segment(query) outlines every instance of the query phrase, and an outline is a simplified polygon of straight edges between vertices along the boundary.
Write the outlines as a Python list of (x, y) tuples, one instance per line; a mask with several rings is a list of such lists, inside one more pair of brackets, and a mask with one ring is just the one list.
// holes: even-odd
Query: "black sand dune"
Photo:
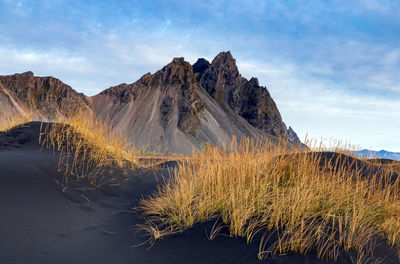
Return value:
[(382, 179), (386, 179), (386, 183), (382, 183), (384, 188), (388, 184), (394, 184), (398, 177), (398, 173), (394, 171), (390, 171), (385, 167), (380, 165), (394, 164), (398, 163), (396, 161), (388, 160), (368, 160), (366, 161), (354, 158), (354, 157), (343, 154), (339, 154), (334, 152), (318, 152), (316, 156), (320, 157), (320, 162), (321, 166), (326, 167), (330, 167), (326, 165), (328, 164), (346, 168), (349, 172), (358, 173), (364, 179), (369, 179), (373, 175), (375, 175), (378, 181)]
[[(244, 240), (220, 236), (209, 242), (205, 230), (210, 230), (213, 223), (200, 224), (183, 233), (170, 236), (157, 242), (150, 249), (148, 244), (135, 247), (146, 240), (142, 231), (135, 234), (134, 226), (143, 222), (139, 212), (134, 213), (131, 208), (138, 204), (141, 197), (150, 193), (156, 188), (157, 180), (163, 176), (168, 176), (168, 167), (174, 166), (174, 163), (165, 164), (159, 171), (153, 172), (143, 170), (132, 172), (128, 180), (123, 180), (119, 186), (106, 187), (102, 190), (94, 189), (79, 189), (87, 186), (76, 184), (62, 190), (57, 183), (61, 175), (56, 172), (57, 156), (37, 144), (40, 123), (30, 123), (9, 133), (0, 133), (0, 263), (6, 264), (13, 263), (184, 263), (324, 263), (313, 256), (302, 256), (295, 254), (271, 257), (263, 261), (257, 260), (258, 240), (247, 246)], [(383, 263), (398, 263), (394, 251), (382, 244), (376, 252), (376, 256), (384, 259)], [(353, 263), (349, 254), (342, 254), (338, 263)]]

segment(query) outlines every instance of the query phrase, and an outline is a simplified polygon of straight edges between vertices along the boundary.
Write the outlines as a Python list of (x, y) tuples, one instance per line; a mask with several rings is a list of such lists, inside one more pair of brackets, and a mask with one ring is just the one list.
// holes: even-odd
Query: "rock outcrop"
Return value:
[(52, 77), (35, 77), (32, 72), (25, 72), (25, 73), (6, 76), (0, 76), (0, 101), (2, 111), (8, 114), (21, 114), (32, 113), (35, 119), (48, 121), (56, 118), (57, 114), (67, 114), (78, 109), (80, 106), (89, 109), (89, 102), (83, 94), (78, 93), (69, 86), (57, 79)]

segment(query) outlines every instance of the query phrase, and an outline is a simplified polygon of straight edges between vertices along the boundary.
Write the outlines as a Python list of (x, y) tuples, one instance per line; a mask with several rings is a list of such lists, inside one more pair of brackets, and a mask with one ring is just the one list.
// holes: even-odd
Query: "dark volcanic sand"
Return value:
[[(324, 263), (313, 256), (302, 256), (295, 254), (269, 258), (263, 261), (257, 260), (258, 240), (247, 246), (244, 240), (220, 236), (211, 241), (207, 240), (205, 229), (211, 230), (212, 223), (198, 225), (180, 234), (173, 235), (157, 242), (150, 249), (148, 244), (132, 247), (146, 241), (142, 231), (135, 236), (134, 226), (143, 222), (139, 212), (135, 213), (130, 209), (137, 204), (142, 196), (151, 193), (157, 186), (157, 178), (168, 175), (168, 166), (175, 166), (174, 162), (167, 164), (156, 172), (137, 171), (132, 173), (130, 179), (115, 187), (108, 187), (101, 191), (97, 190), (79, 191), (71, 186), (63, 192), (55, 181), (61, 176), (56, 172), (57, 158), (50, 150), (42, 149), (37, 142), (40, 123), (31, 123), (9, 133), (0, 133), (0, 264), (15, 263), (114, 263), (279, 263)], [(398, 263), (393, 251), (383, 245), (376, 254), (387, 259), (382, 263)], [(338, 263), (352, 263), (348, 255), (343, 254)], [(90, 202), (83, 198), (81, 193), (89, 198)]]

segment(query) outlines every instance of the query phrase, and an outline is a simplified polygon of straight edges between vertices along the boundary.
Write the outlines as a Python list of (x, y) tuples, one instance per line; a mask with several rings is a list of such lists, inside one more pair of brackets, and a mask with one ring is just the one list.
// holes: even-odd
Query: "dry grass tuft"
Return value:
[(0, 132), (7, 132), (11, 131), (11, 130), (22, 126), (26, 123), (32, 121), (33, 117), (33, 114), (31, 113), (15, 115), (11, 115), (6, 113), (0, 109)]
[(116, 131), (108, 122), (98, 118), (95, 114), (86, 112), (81, 110), (68, 117), (59, 117), (57, 121), (53, 123), (41, 128), (41, 136), (39, 140), (42, 145), (52, 149), (57, 150), (60, 154), (58, 169), (64, 172), (65, 177), (62, 184), (67, 185), (72, 177), (78, 180), (87, 179), (92, 184), (96, 186), (100, 186), (116, 179), (107, 179), (103, 176), (105, 171), (118, 170), (124, 173), (131, 169), (135, 168), (139, 164), (136, 156), (134, 145), (128, 142), (127, 137)]
[(399, 179), (392, 180), (393, 169), (370, 170), (368, 176), (359, 164), (360, 159), (350, 159), (346, 163), (334, 158), (324, 158), (323, 152), (289, 152), (286, 147), (269, 144), (251, 144), (249, 140), (244, 140), (235, 151), (229, 152), (217, 147), (207, 146), (202, 152), (179, 164), (171, 178), (152, 196), (141, 201), (141, 208), (149, 220), (145, 228), (155, 240), (172, 233), (183, 231), (196, 223), (221, 218), (223, 223), (229, 227), (230, 235), (234, 237), (245, 237), (249, 243), (259, 231), (267, 234), (274, 233), (278, 238), (271, 248), (265, 248), (267, 235), (261, 240), (259, 258), (261, 259), (267, 254), (280, 254), (292, 251), (304, 254), (314, 251), (321, 259), (337, 259), (340, 250), (354, 250), (358, 252), (359, 264), (371, 256), (377, 239), (386, 239), (390, 245), (400, 246), (400, 204)]

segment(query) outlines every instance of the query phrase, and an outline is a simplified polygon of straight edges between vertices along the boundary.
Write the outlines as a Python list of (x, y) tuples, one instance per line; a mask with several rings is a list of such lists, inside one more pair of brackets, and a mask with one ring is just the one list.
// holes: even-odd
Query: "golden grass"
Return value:
[(387, 160), (383, 161), (380, 159), (370, 159), (368, 160), (371, 164), (375, 165), (391, 170), (395, 171), (400, 174), (400, 161), (394, 161)]
[(78, 180), (86, 178), (92, 185), (99, 186), (115, 179), (105, 179), (103, 173), (107, 170), (118, 170), (125, 173), (129, 170), (134, 168), (138, 165), (138, 161), (134, 145), (129, 142), (126, 136), (118, 132), (111, 126), (109, 122), (103, 120), (92, 113), (80, 110), (68, 117), (60, 117), (53, 123), (41, 128), (41, 135), (39, 140), (42, 145), (52, 149), (57, 150), (60, 154), (58, 169), (64, 172), (64, 185), (68, 184), (72, 176)]
[[(336, 259), (341, 249), (358, 251), (358, 263), (361, 263), (372, 254), (375, 241), (380, 238), (386, 239), (390, 245), (400, 246), (400, 204), (399, 179), (390, 184), (391, 170), (386, 170), (380, 174), (376, 173), (363, 178), (362, 169), (358, 167), (355, 158), (350, 164), (333, 159), (323, 162), (321, 152), (311, 152), (300, 154), (289, 153), (285, 146), (251, 144), (245, 139), (235, 151), (228, 152), (216, 147), (208, 146), (199, 154), (194, 154), (192, 158), (178, 164), (171, 177), (150, 197), (141, 201), (141, 207), (147, 218), (147, 223), (142, 227), (149, 232), (154, 240), (172, 233), (180, 232), (198, 223), (220, 218), (229, 228), (231, 237), (245, 237), (249, 243), (257, 233), (265, 233), (260, 245), (259, 258), (261, 259), (267, 254), (281, 254), (292, 251), (304, 254), (315, 251), (318, 257), (325, 259)], [(272, 233), (278, 238), (271, 248), (265, 248), (267, 238)]]
[(33, 114), (32, 113), (11, 115), (3, 112), (4, 111), (0, 110), (0, 132), (7, 132), (11, 131), (11, 130), (22, 126), (26, 123), (31, 121), (33, 116)]

